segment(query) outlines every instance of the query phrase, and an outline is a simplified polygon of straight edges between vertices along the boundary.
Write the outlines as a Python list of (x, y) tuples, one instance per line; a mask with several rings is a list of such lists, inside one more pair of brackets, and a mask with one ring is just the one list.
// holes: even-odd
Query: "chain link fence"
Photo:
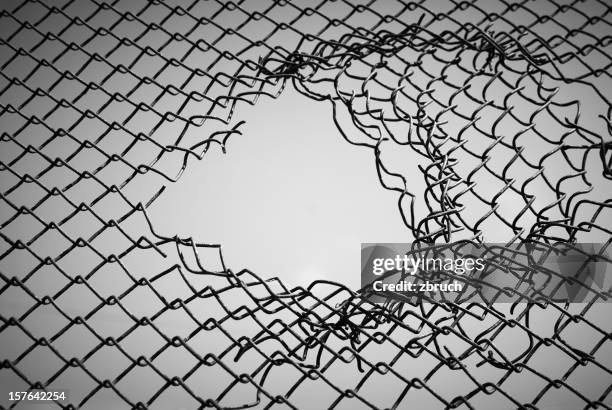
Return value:
[[(612, 225), (611, 50), (612, 5), (604, 1), (310, 1), (42, 0), (2, 3), (0, 31), (1, 214), (0, 219), (0, 384), (8, 390), (68, 390), (68, 399), (44, 404), (63, 409), (276, 408), (612, 408), (612, 326), (607, 292), (590, 291), (584, 303), (555, 303), (545, 300), (512, 303), (371, 303), (364, 291), (314, 277), (310, 286), (289, 288), (280, 280), (247, 270), (233, 271), (224, 264), (221, 245), (159, 233), (147, 213), (168, 184), (176, 182), (188, 166), (242, 132), (241, 107), (279, 96), (287, 86), (330, 107), (339, 132), (347, 142), (371, 151), (382, 186), (397, 193), (399, 213), (416, 243), (449, 243), (456, 240), (553, 243), (610, 242)], [(0, 408), (31, 408), (32, 402), (11, 402), (4, 391)], [(521, 272), (519, 282), (536, 271)]]

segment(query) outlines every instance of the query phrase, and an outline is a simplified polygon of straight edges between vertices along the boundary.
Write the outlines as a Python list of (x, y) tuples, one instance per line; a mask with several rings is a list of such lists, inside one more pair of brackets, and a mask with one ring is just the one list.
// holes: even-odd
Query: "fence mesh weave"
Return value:
[[(349, 143), (371, 150), (382, 186), (397, 192), (399, 213), (416, 242), (482, 241), (499, 234), (508, 242), (609, 242), (611, 237), (612, 109), (609, 98), (612, 84), (612, 5), (605, 1), (433, 1), (330, 1), (40, 0), (2, 3), (0, 34), (1, 213), (0, 218), (0, 383), (17, 390), (69, 388), (70, 400), (54, 403), (56, 408), (168, 408), (167, 395), (184, 408), (312, 408), (309, 397), (321, 396), (325, 407), (350, 408), (442, 408), (612, 408), (612, 328), (607, 305), (594, 302), (611, 294), (592, 291), (584, 303), (455, 304), (451, 303), (371, 304), (360, 290), (320, 279), (305, 287), (288, 288), (281, 280), (246, 270), (234, 272), (223, 264), (221, 246), (159, 233), (146, 212), (167, 185), (177, 181), (188, 166), (242, 132), (241, 108), (262, 98), (277, 98), (288, 85), (332, 108), (338, 131)], [(412, 160), (400, 172), (391, 154), (410, 150)], [(1, 398), (0, 408), (28, 406)]]

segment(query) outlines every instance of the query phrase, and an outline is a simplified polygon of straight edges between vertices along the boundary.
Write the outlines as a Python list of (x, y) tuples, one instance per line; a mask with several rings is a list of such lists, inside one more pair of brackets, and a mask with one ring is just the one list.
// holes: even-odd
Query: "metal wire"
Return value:
[[(193, 408), (309, 407), (295, 398), (300, 390), (315, 392), (323, 386), (333, 396), (327, 407), (406, 408), (418, 397), (430, 408), (483, 408), (483, 397), (494, 397), (499, 408), (536, 408), (554, 394), (581, 408), (611, 408), (610, 318), (594, 313), (597, 299), (611, 296), (595, 291), (584, 305), (521, 301), (509, 307), (472, 303), (372, 304), (364, 292), (319, 279), (307, 287), (287, 288), (278, 278), (266, 279), (248, 270), (234, 272), (224, 265), (220, 245), (158, 234), (146, 210), (193, 160), (201, 160), (213, 144), (225, 151), (226, 140), (241, 133), (240, 106), (279, 95), (289, 83), (307, 97), (332, 103), (338, 130), (349, 143), (373, 150), (381, 185), (398, 193), (398, 208), (416, 243), (450, 242), (459, 239), (481, 242), (502, 230), (507, 243), (534, 242), (611, 242), (612, 125), (610, 100), (612, 7), (604, 1), (494, 1), (324, 1), (311, 5), (296, 1), (67, 1), (59, 3), (45, 0), (2, 5), (0, 117), (2, 121), (0, 259), (0, 339), (20, 334), (21, 345), (1, 348), (3, 379), (19, 380), (29, 388), (50, 389), (76, 368), (89, 385), (72, 391), (71, 403), (54, 403), (61, 408), (93, 408), (98, 397), (107, 394), (127, 409), (155, 408), (162, 395), (175, 390), (192, 399)], [(408, 147), (422, 159), (412, 170), (426, 187), (422, 191), (384, 158), (387, 152)], [(124, 382), (141, 369), (151, 370), (160, 381), (136, 396)], [(110, 377), (92, 363), (101, 351), (111, 350), (127, 364)], [(169, 352), (183, 352), (190, 367), (181, 374), (166, 373), (160, 359)], [(149, 353), (135, 354), (124, 345), (145, 328), (156, 337)], [(575, 386), (575, 376), (585, 369), (596, 369), (602, 389), (593, 392)], [(218, 371), (230, 380), (215, 394), (193, 380)], [(122, 329), (114, 332), (91, 324), (109, 308), (118, 313)], [(26, 365), (40, 351), (58, 363), (48, 375)], [(385, 385), (397, 384), (385, 403), (367, 387), (382, 376)], [(63, 324), (47, 332), (31, 321), (44, 310)], [(159, 323), (171, 313), (191, 330), (182, 337)], [(568, 365), (554, 374), (544, 370), (538, 356), (546, 354)], [(588, 329), (591, 344), (583, 345), (564, 335), (570, 329)], [(513, 387), (517, 375), (537, 381), (537, 392)], [(506, 334), (515, 331), (520, 351), (509, 354), (503, 346)], [(465, 382), (458, 392), (437, 381), (441, 374)], [(219, 333), (224, 345), (200, 344), (198, 338)], [(127, 281), (110, 292), (99, 283), (117, 277)], [(165, 284), (171, 280), (185, 286), (183, 294), (171, 295)], [(129, 299), (144, 291), (148, 302), (136, 309)], [(333, 371), (347, 365), (355, 379), (348, 382)], [(404, 368), (406, 360), (426, 369), (417, 376)], [(134, 260), (151, 260), (157, 271), (144, 271)], [(65, 308), (68, 299), (83, 302), (79, 310)], [(77, 332), (85, 332), (96, 343), (82, 344)], [(15, 299), (28, 307), (6, 312)], [(74, 352), (56, 347), (69, 339)], [(538, 325), (538, 314), (553, 328)]]

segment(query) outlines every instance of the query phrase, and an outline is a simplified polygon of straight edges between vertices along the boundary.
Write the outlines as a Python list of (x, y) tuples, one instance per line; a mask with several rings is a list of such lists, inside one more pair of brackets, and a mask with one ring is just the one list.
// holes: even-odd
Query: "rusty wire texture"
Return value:
[[(261, 98), (276, 98), (290, 84), (306, 96), (330, 105), (339, 131), (348, 142), (371, 150), (382, 186), (398, 192), (398, 208), (416, 243), (486, 240), (491, 232), (502, 231), (507, 242), (610, 242), (612, 230), (612, 153), (611, 122), (612, 7), (607, 1), (354, 1), (211, 1), (43, 0), (2, 3), (0, 39), (1, 213), (0, 298), (0, 375), (27, 388), (53, 389), (69, 373), (77, 371), (87, 383), (70, 389), (70, 401), (54, 403), (59, 408), (91, 408), (102, 395), (117, 408), (158, 408), (162, 395), (177, 391), (190, 399), (192, 408), (309, 408), (298, 393), (330, 392), (327, 408), (408, 408), (412, 402), (423, 408), (492, 408), (538, 408), (549, 396), (560, 396), (573, 408), (612, 408), (610, 313), (594, 315), (595, 301), (611, 295), (596, 292), (581, 305), (521, 301), (510, 307), (473, 303), (372, 304), (362, 291), (320, 279), (305, 287), (288, 288), (281, 280), (246, 270), (235, 272), (224, 265), (220, 246), (158, 233), (146, 212), (167, 184), (176, 182), (188, 165), (241, 132), (240, 108)], [(420, 158), (410, 179), (386, 163), (386, 152), (408, 148)], [(111, 351), (122, 369), (110, 375), (98, 371), (95, 357), (102, 351)], [(148, 369), (158, 380), (134, 390), (125, 380), (139, 370)], [(182, 373), (168, 371), (162, 359), (169, 352), (180, 352), (187, 367)], [(587, 368), (603, 388), (588, 391), (574, 383)], [(114, 311), (122, 326), (111, 331), (95, 322), (105, 311)], [(57, 363), (47, 374), (25, 364), (32, 356)], [(60, 324), (47, 329), (31, 319), (44, 311)], [(181, 336), (160, 319), (169, 316), (190, 329)], [(228, 382), (216, 391), (197, 378), (202, 374)], [(149, 331), (140, 350), (127, 347), (134, 335)], [(550, 373), (538, 355), (567, 365)], [(571, 327), (589, 335), (587, 343), (565, 336)], [(385, 387), (385, 402), (368, 387), (373, 380)], [(520, 351), (505, 351), (509, 331)], [(516, 377), (529, 379), (534, 389), (516, 387)], [(183, 285), (182, 293), (168, 292), (169, 281)], [(459, 385), (458, 390), (439, 380), (439, 374)], [(147, 260), (156, 270), (145, 269), (138, 261)], [(8, 310), (15, 299), (25, 307)], [(145, 294), (138, 304), (131, 301), (135, 294)], [(338, 377), (335, 367), (351, 376)], [(101, 283), (118, 282), (112, 290)]]

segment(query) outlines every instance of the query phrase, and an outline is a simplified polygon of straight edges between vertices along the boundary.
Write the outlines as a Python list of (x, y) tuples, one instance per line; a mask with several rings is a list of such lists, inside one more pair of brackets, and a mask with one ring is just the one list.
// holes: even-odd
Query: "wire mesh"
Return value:
[[(610, 87), (611, 7), (604, 1), (322, 1), (314, 4), (304, 1), (43, 1), (2, 2), (0, 114), (2, 126), (1, 178), (0, 330), (1, 382), (13, 390), (69, 388), (69, 401), (52, 403), (58, 408), (409, 408), (610, 408), (612, 346), (608, 305), (594, 302), (611, 294), (595, 292), (582, 304), (535, 302), (507, 305), (468, 303), (373, 304), (363, 291), (323, 279), (305, 287), (288, 288), (279, 278), (266, 278), (248, 270), (232, 271), (224, 262), (220, 245), (160, 234), (146, 212), (167, 184), (176, 182), (188, 165), (241, 132), (240, 106), (279, 96), (289, 84), (307, 97), (331, 104), (339, 133), (350, 143), (371, 150), (382, 186), (398, 193), (398, 210), (416, 243), (445, 243), (460, 239), (478, 242), (500, 237), (507, 243), (610, 242), (612, 158)], [(420, 159), (409, 164), (390, 157), (407, 148)], [(28, 406), (2, 398), (1, 408)]]

